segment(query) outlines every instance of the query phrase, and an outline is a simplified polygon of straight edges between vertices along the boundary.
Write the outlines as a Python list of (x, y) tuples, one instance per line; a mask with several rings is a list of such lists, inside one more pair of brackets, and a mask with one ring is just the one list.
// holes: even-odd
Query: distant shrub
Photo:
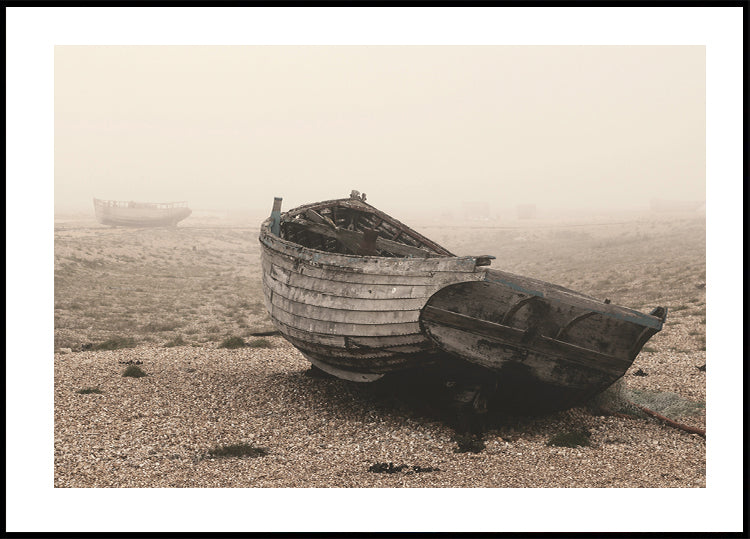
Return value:
[(455, 435), (455, 441), (457, 442), (457, 446), (454, 450), (455, 453), (462, 453), (467, 452), (478, 453), (484, 450), (486, 446), (484, 441), (481, 437), (469, 434), (463, 435)]
[(245, 347), (246, 345), (245, 341), (241, 337), (235, 336), (226, 339), (220, 344), (220, 348), (236, 349)]
[(170, 347), (183, 346), (189, 344), (185, 341), (181, 335), (178, 335), (163, 345), (165, 347)]
[(141, 329), (145, 332), (156, 332), (173, 331), (181, 326), (181, 324), (177, 322), (171, 321), (165, 321), (153, 322), (153, 321), (143, 325)]
[(546, 445), (551, 446), (568, 447), (589, 446), (591, 445), (590, 440), (591, 433), (587, 430), (578, 430), (572, 431), (562, 432), (554, 435), (547, 441)]
[(138, 378), (143, 377), (148, 375), (141, 368), (136, 365), (129, 365), (123, 372), (122, 377), (131, 377)]
[(98, 388), (83, 388), (77, 391), (76, 392), (76, 393), (81, 394), (101, 394), (104, 392)]
[(374, 464), (369, 467), (369, 471), (375, 473), (389, 473), (387, 474), (397, 473), (408, 467), (407, 465), (394, 465), (392, 461), (388, 463), (378, 463)]
[(260, 338), (249, 342), (247, 345), (248, 347), (259, 348), (271, 348), (273, 347), (272, 343), (268, 340), (264, 338)]
[(209, 451), (208, 456), (211, 458), (253, 457), (252, 458), (264, 456), (268, 454), (268, 449), (263, 447), (258, 447), (251, 444), (242, 443), (223, 446), (217, 446)]
[(92, 350), (114, 350), (128, 348), (132, 348), (137, 345), (136, 341), (130, 337), (123, 337), (117, 336), (109, 339), (103, 342), (93, 345)]

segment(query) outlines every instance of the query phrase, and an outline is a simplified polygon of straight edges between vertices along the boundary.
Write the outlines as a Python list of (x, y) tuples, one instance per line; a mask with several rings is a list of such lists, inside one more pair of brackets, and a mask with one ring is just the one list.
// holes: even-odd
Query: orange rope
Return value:
[[(627, 401), (632, 405), (640, 409), (647, 414), (657, 418), (671, 426), (685, 431), (691, 433), (697, 434), (705, 438), (706, 434), (705, 430), (676, 422), (654, 411), (630, 401)], [(627, 416), (626, 414), (614, 413), (612, 415), (619, 417), (625, 417), (632, 418), (632, 416)]]

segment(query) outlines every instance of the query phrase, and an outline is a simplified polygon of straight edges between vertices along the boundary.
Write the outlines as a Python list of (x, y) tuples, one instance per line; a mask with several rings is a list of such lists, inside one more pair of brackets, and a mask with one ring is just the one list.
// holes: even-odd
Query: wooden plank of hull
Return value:
[(353, 372), (348, 369), (341, 369), (329, 365), (323, 360), (310, 353), (302, 352), (303, 356), (312, 364), (331, 375), (347, 380), (356, 382), (365, 383), (373, 382), (383, 377), (385, 374), (373, 373), (367, 373)]
[[(454, 282), (458, 280), (466, 280), (465, 276), (458, 278), (457, 273), (464, 274), (467, 272), (453, 270), (423, 271), (416, 269), (408, 274), (400, 273), (388, 273), (386, 268), (380, 270), (375, 273), (359, 271), (353, 271), (351, 268), (313, 265), (303, 260), (291, 257), (269, 249), (264, 249), (262, 255), (264, 260), (287, 270), (296, 272), (302, 275), (344, 283), (371, 284), (385, 284), (397, 286), (405, 286), (425, 284), (429, 283)], [(478, 274), (477, 279), (481, 278)]]
[(438, 297), (430, 300), (428, 304), (479, 319), (527, 330), (533, 327), (535, 333), (571, 343), (604, 354), (608, 354), (632, 360), (631, 353), (634, 345), (644, 328), (652, 329), (654, 334), (663, 323), (659, 318), (569, 293), (562, 293), (556, 288), (546, 290), (544, 295), (532, 295), (533, 290), (527, 286), (523, 291), (503, 283), (489, 281), (451, 285), (440, 290)]
[(521, 361), (525, 364), (534, 364), (530, 356), (542, 361), (549, 356), (551, 363), (560, 362), (567, 365), (606, 372), (624, 372), (630, 366), (631, 360), (606, 355), (568, 343), (557, 341), (541, 335), (536, 335), (530, 338), (527, 331), (481, 320), (427, 305), (422, 314), (423, 326), (433, 340), (440, 343), (441, 347), (475, 362), (494, 370), (501, 370), (507, 361)]
[(342, 283), (305, 275), (290, 271), (275, 265), (271, 265), (263, 261), (263, 271), (274, 280), (291, 286), (300, 289), (332, 296), (365, 300), (390, 299), (401, 299), (428, 298), (438, 287), (434, 285), (418, 285), (394, 286), (386, 284), (376, 284)]
[(305, 317), (295, 313), (290, 313), (271, 303), (270, 308), (271, 317), (279, 320), (285, 324), (307, 332), (356, 337), (368, 336), (373, 337), (414, 334), (420, 331), (418, 322), (375, 323), (371, 324), (343, 323), (324, 320), (318, 320)]
[(444, 288), (430, 298), (420, 316), (420, 325), (427, 336), (441, 349), (497, 373), (500, 381), (513, 380), (516, 386), (521, 387), (526, 384), (541, 391), (556, 388), (559, 394), (569, 397), (593, 394), (604, 389), (624, 374), (642, 345), (657, 330), (609, 315), (586, 310), (581, 306), (591, 303), (590, 299), (566, 292), (562, 293), (554, 286), (543, 290), (547, 295), (531, 295), (532, 290), (525, 281), (526, 288), (490, 281), (458, 283)]
[(370, 350), (364, 349), (360, 350), (352, 349), (347, 350), (334, 347), (329, 347), (288, 336), (286, 338), (296, 347), (303, 351), (311, 351), (317, 354), (331, 364), (364, 372), (388, 372), (396, 366), (402, 366), (407, 363), (411, 363), (424, 356), (437, 354), (439, 352), (430, 343), (426, 343), (422, 346), (413, 346), (396, 348), (389, 350), (378, 349)]
[(595, 363), (588, 364), (581, 362), (571, 361), (571, 356), (559, 355), (551, 355), (548, 351), (531, 349), (512, 345), (505, 341), (469, 333), (465, 330), (444, 326), (439, 331), (431, 334), (439, 339), (441, 349), (493, 371), (501, 381), (508, 372), (512, 372), (517, 378), (522, 372), (524, 377), (542, 384), (569, 388), (580, 391), (603, 390), (624, 373), (595, 368)]
[(477, 257), (400, 258), (353, 255), (346, 255), (310, 249), (285, 240), (272, 235), (268, 229), (270, 221), (266, 220), (262, 227), (259, 239), (262, 245), (263, 249), (293, 258), (317, 267), (348, 271), (355, 273), (399, 275), (413, 275), (417, 272), (424, 272), (445, 271), (475, 273)]
[(398, 310), (394, 309), (388, 310), (357, 310), (345, 308), (316, 306), (306, 302), (290, 300), (278, 294), (273, 294), (270, 303), (274, 306), (288, 313), (292, 313), (300, 317), (315, 320), (339, 323), (364, 325), (383, 324), (418, 323), (420, 309)]
[(305, 357), (312, 356), (320, 362), (337, 369), (354, 373), (362, 373), (385, 374), (432, 364), (439, 359), (439, 355), (436, 351), (395, 354), (377, 357), (349, 357), (333, 354), (324, 347), (320, 347), (303, 342), (295, 342), (292, 338), (290, 341)]
[(580, 308), (584, 311), (592, 311), (603, 314), (611, 318), (652, 328), (658, 331), (662, 328), (663, 321), (657, 317), (649, 315), (630, 309), (612, 304), (607, 304), (597, 299), (560, 286), (543, 281), (493, 269), (486, 269), (485, 280), (489, 283), (496, 283), (507, 287), (526, 296), (532, 295), (541, 297), (551, 301)]
[(287, 325), (275, 318), (273, 322), (284, 336), (290, 336), (300, 341), (306, 342), (317, 345), (322, 345), (341, 350), (359, 349), (370, 350), (377, 350), (381, 349), (391, 352), (398, 352), (401, 348), (408, 349), (415, 346), (427, 349), (435, 348), (433, 344), (421, 332), (417, 333), (391, 336), (367, 337), (356, 337), (326, 334), (304, 331)]
[(263, 285), (272, 290), (274, 294), (293, 301), (303, 302), (309, 305), (342, 309), (353, 311), (390, 311), (418, 310), (425, 304), (427, 297), (411, 298), (366, 298), (368, 299), (344, 297), (336, 295), (314, 292), (307, 289), (291, 286), (275, 279), (269, 271), (263, 275)]

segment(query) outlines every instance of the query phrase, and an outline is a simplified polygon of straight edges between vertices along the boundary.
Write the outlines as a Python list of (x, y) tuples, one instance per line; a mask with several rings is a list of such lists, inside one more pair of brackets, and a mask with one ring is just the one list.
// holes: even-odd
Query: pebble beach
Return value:
[[(55, 228), (54, 485), (60, 488), (317, 488), (321, 487), (366, 488), (702, 488), (706, 486), (706, 439), (643, 415), (613, 415), (589, 404), (540, 417), (513, 417), (491, 422), (470, 446), (451, 422), (378, 384), (361, 384), (311, 375), (309, 363), (282, 336), (253, 337), (258, 331), (272, 329), (262, 304), (256, 227), (197, 220), (175, 229), (113, 229), (86, 222), (59, 221)], [(424, 227), (424, 233), (455, 251), (493, 252), (504, 269), (554, 282), (642, 310), (661, 304), (671, 308), (666, 327), (649, 342), (620, 382), (623, 393), (676, 421), (705, 430), (706, 370), (705, 333), (705, 224), (700, 220), (669, 221), (658, 235), (648, 221), (570, 226), (501, 229), (478, 235), (472, 230)], [(582, 432), (581, 444), (570, 447), (553, 443), (556, 436)], [(242, 341), (241, 349), (222, 348), (222, 342), (233, 335)], [(129, 366), (137, 366), (146, 376), (122, 376)]]

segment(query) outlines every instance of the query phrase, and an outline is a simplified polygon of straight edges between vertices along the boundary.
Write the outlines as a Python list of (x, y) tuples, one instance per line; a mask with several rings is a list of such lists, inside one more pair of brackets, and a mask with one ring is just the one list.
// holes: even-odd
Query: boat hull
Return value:
[(290, 342), (307, 356), (338, 371), (345, 370), (354, 373), (382, 374), (431, 363), (442, 353), (422, 332), (419, 326), (419, 313), (430, 297), (447, 284), (482, 279), (485, 273), (477, 270), (475, 257), (462, 257), (419, 259), (352, 256), (321, 252), (298, 246), (267, 233), (261, 235), (264, 301), (273, 323)]
[[(340, 200), (302, 206), (283, 215), (276, 208), (260, 228), (263, 298), (273, 324), (313, 365), (342, 379), (364, 382), (377, 380), (385, 374), (429, 366), (470, 384), (491, 388), (508, 409), (515, 405), (526, 409), (563, 408), (605, 389), (625, 373), (646, 341), (662, 327), (667, 309), (658, 308), (648, 315), (603, 301), (550, 283), (488, 268), (491, 256), (458, 257), (361, 201)], [(405, 236), (404, 244), (395, 241)]]
[(107, 201), (95, 199), (94, 201), (96, 218), (99, 223), (109, 226), (142, 227), (163, 227), (174, 226), (191, 215), (192, 210), (184, 206), (172, 206), (168, 204), (142, 204)]
[(657, 317), (599, 301), (550, 284), (489, 269), (483, 281), (450, 285), (442, 289), (430, 298), (420, 314), (420, 325), (424, 333), (441, 349), (492, 373), (499, 399), (516, 404), (526, 409), (551, 402), (572, 404), (601, 392), (625, 374), (642, 347), (662, 326), (666, 310)]

